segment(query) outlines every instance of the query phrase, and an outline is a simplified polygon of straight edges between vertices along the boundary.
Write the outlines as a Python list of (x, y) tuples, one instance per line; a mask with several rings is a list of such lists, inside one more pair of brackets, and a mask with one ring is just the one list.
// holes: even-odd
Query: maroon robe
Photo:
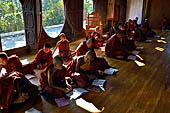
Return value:
[(131, 51), (136, 49), (136, 44), (135, 46), (134, 40), (130, 40), (127, 38), (128, 37), (124, 35), (124, 36), (120, 38), (122, 45), (124, 45), (125, 46), (127, 50)]
[(58, 55), (62, 57), (64, 61), (68, 61), (72, 59), (72, 55), (76, 52), (72, 51), (70, 51), (69, 41), (67, 40), (66, 39), (63, 43), (61, 40), (57, 43), (58, 49), (59, 47), (59, 51)]
[(87, 39), (85, 40), (92, 39), (94, 44), (94, 48), (98, 49), (98, 48), (103, 46), (103, 41), (98, 38), (97, 40), (96, 38), (92, 36), (88, 36), (90, 37), (86, 38)]
[(114, 26), (110, 28), (109, 33), (109, 38), (116, 33), (116, 28)]
[(149, 22), (147, 21), (148, 22), (144, 22), (141, 26), (141, 28), (146, 38), (147, 37), (151, 37), (157, 34), (153, 31), (151, 29), (149, 26)]
[(76, 56), (78, 56), (85, 55), (87, 51), (92, 50), (92, 48), (88, 48), (86, 44), (86, 41), (82, 41), (84, 42), (80, 43), (76, 50)]
[(90, 85), (88, 84), (90, 84), (88, 79), (84, 74), (80, 72), (76, 72), (75, 68), (76, 70), (77, 59), (75, 59), (71, 61), (67, 66), (67, 71), (69, 72), (69, 76), (74, 80), (72, 81), (78, 84), (82, 87), (86, 87)]
[(12, 72), (14, 73), (9, 73), (4, 76), (0, 78), (0, 97), (1, 103), (0, 103), (4, 110), (5, 109), (10, 109), (11, 106), (15, 98), (15, 95), (19, 93), (16, 91), (16, 87), (15, 86), (18, 80), (23, 79), (28, 82), (29, 88), (27, 90), (28, 96), (29, 94), (29, 99), (25, 102), (28, 102), (28, 104), (32, 105), (35, 101), (38, 95), (38, 90), (37, 86), (33, 85), (30, 81), (23, 76), (24, 75), (18, 72)]
[(142, 42), (146, 40), (147, 39), (143, 33), (144, 32), (140, 29), (136, 29), (135, 33), (132, 34), (132, 39), (137, 41)]
[(121, 56), (127, 56), (128, 54), (126, 51), (126, 47), (122, 44), (119, 38), (119, 36), (118, 38), (116, 34), (114, 35), (110, 38), (108, 39), (106, 45), (105, 50), (105, 54), (110, 57)]
[(5, 68), (7, 73), (10, 73), (16, 71), (21, 73), (25, 75), (26, 74), (34, 74), (33, 69), (29, 68), (31, 67), (30, 64), (24, 65), (23, 66), (18, 56), (14, 55), (13, 55), (9, 57), (6, 65), (2, 67)]
[[(47, 53), (44, 52), (43, 49), (40, 49), (37, 54), (34, 61), (32, 62), (33, 66), (32, 68), (36, 69), (38, 65), (41, 65), (43, 70), (45, 68), (48, 66), (53, 63), (52, 51), (51, 50)], [(46, 67), (42, 66), (46, 63), (47, 63)]]
[(110, 68), (110, 67), (105, 59), (101, 57), (98, 57), (94, 59), (95, 60), (91, 62), (90, 65), (89, 67), (88, 65), (88, 71), (92, 74), (98, 75), (98, 70), (100, 70), (104, 72), (104, 70)]
[[(64, 92), (60, 90), (53, 88), (50, 87), (48, 81), (48, 77), (47, 72), (50, 67), (54, 65), (51, 65), (49, 66), (41, 73), (40, 82), (40, 86), (44, 92), (48, 93), (49, 94), (54, 98), (56, 98), (64, 96)], [(65, 81), (65, 77), (68, 76), (68, 72), (65, 67), (62, 67), (62, 70), (56, 70), (56, 72), (52, 75), (52, 79), (55, 86), (66, 88), (67, 86)]]

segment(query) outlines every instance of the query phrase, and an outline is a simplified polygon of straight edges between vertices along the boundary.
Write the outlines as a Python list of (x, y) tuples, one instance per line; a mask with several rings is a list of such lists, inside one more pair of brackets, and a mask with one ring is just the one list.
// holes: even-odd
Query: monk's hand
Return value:
[(98, 70), (99, 75), (103, 75), (104, 72), (100, 70)]
[(63, 90), (65, 91), (63, 92), (67, 93), (71, 91), (71, 89), (67, 88)]
[(72, 90), (72, 86), (68, 84), (67, 87), (68, 88), (71, 90)]

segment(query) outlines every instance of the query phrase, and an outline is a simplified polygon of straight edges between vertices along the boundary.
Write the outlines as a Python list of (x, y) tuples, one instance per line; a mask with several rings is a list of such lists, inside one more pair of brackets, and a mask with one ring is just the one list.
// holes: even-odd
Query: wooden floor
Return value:
[[(143, 67), (138, 67), (135, 62), (131, 61), (127, 62), (109, 58), (106, 58), (110, 65), (119, 69), (119, 71), (116, 75), (118, 77), (112, 76), (107, 76), (106, 78), (107, 82), (105, 86), (105, 92), (99, 93), (91, 92), (81, 97), (89, 102), (92, 102), (96, 107), (100, 109), (103, 107), (105, 108), (103, 113), (170, 113), (170, 32), (159, 32), (165, 39), (168, 44), (160, 43), (156, 41), (158, 38), (149, 38), (154, 41), (151, 43), (136, 43), (137, 46), (142, 46), (146, 48), (139, 54), (143, 58), (146, 65)], [(71, 101), (71, 104), (62, 108), (59, 108), (46, 102), (44, 99), (39, 98), (37, 102), (33, 107), (45, 113), (86, 113), (88, 112), (76, 106), (75, 101)], [(16, 113), (24, 113), (24, 111), (28, 109), (28, 105), (23, 107), (19, 108), (18, 107)], [(75, 49), (81, 40), (71, 43), (71, 49)], [(28, 60), (32, 60), (34, 58), (34, 54), (30, 56), (26, 56), (21, 59), (28, 58)], [(162, 52), (155, 50), (155, 47), (160, 47), (166, 50)], [(97, 50), (98, 56), (102, 56), (105, 54), (99, 50)], [(38, 84), (39, 72), (37, 72), (37, 78), (33, 82)]]

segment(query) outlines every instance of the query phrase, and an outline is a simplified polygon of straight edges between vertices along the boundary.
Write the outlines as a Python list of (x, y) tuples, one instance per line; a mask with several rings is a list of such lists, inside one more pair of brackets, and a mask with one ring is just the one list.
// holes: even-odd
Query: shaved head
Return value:
[(94, 43), (92, 39), (91, 38), (87, 40), (86, 43), (86, 44), (88, 48), (92, 48), (93, 47), (93, 43)]
[(96, 57), (96, 55), (95, 51), (91, 50), (89, 50), (85, 55), (85, 60), (84, 58), (85, 62), (89, 62), (93, 61)]
[(63, 63), (63, 60), (61, 56), (55, 56), (53, 59), (53, 64), (60, 65), (64, 64)]

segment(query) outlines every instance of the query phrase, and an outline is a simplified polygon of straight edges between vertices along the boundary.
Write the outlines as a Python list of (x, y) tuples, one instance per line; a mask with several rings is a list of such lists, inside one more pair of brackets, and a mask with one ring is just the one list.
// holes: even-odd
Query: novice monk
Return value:
[(71, 82), (72, 82), (70, 78), (69, 76), (68, 78), (68, 74), (69, 74), (66, 69), (63, 65), (63, 61), (61, 57), (59, 56), (55, 56), (53, 59), (53, 64), (49, 65), (41, 74), (40, 83), (40, 85), (42, 89), (43, 93), (47, 94), (54, 99), (57, 98), (64, 96), (66, 96), (64, 95), (72, 90)]
[(102, 78), (104, 74), (103, 74), (105, 69), (111, 68), (110, 67), (107, 62), (103, 57), (97, 57), (95, 51), (90, 50), (90, 51), (87, 52), (84, 58), (86, 62), (90, 62), (88, 68), (87, 69), (87, 73), (89, 73), (89, 75), (94, 75), (98, 78)]
[(76, 56), (78, 56), (85, 55), (87, 51), (95, 49), (94, 48), (94, 44), (93, 46), (94, 43), (92, 39), (88, 39), (87, 41), (82, 41), (84, 42), (80, 43), (76, 50)]
[(13, 55), (9, 57), (7, 55), (5, 52), (1, 52), (0, 55), (0, 73), (3, 67), (4, 68), (6, 69), (6, 73), (10, 73), (16, 71), (21, 73), (25, 75), (26, 74), (34, 74), (34, 73), (33, 69), (30, 68), (29, 70), (29, 67), (33, 66), (29, 64), (25, 65), (22, 65), (22, 64), (18, 56), (14, 55)]
[(121, 32), (123, 34), (121, 38), (120, 36), (120, 39), (122, 43), (127, 49), (127, 50), (131, 51), (136, 49), (136, 47), (134, 41), (135, 40), (130, 39), (130, 41), (126, 35), (125, 25), (124, 27), (124, 25), (120, 25), (119, 28), (120, 29), (119, 32)]
[(34, 67), (32, 68), (37, 69), (35, 68), (43, 69), (50, 65), (51, 63), (52, 65), (52, 58), (53, 60), (52, 55), (52, 51), (50, 50), (51, 46), (49, 43), (45, 43), (43, 49), (40, 49), (37, 54), (34, 61), (31, 63), (34, 64)]
[(69, 42), (66, 37), (64, 33), (62, 33), (58, 36), (60, 37), (60, 41), (57, 42), (59, 43), (57, 43), (55, 48), (53, 52), (53, 55), (58, 48), (59, 50), (59, 51), (57, 55), (62, 57), (65, 62), (66, 60), (66, 62), (72, 59), (70, 48)]
[(139, 28), (138, 28), (133, 32), (132, 33), (132, 39), (140, 42), (145, 42), (143, 41), (147, 40), (147, 38), (143, 33), (143, 31)]
[(38, 90), (37, 86), (33, 85), (29, 80), (24, 77), (24, 75), (18, 72), (14, 72), (12, 73), (8, 73), (4, 75), (4, 76), (0, 78), (0, 106), (2, 110), (2, 113), (10, 113), (12, 112), (10, 108), (11, 108), (12, 105), (17, 104), (21, 104), (26, 103), (31, 105), (32, 106), (36, 100), (36, 99), (38, 96)]
[(117, 32), (119, 28), (118, 27), (118, 23), (116, 22), (114, 22), (114, 26), (111, 27), (109, 31), (109, 38)]
[[(100, 39), (100, 37), (98, 37), (98, 33), (95, 31), (90, 34), (90, 36), (87, 38), (87, 41), (88, 39), (92, 39), (94, 44), (94, 48), (96, 48), (96, 49), (103, 46), (103, 41)], [(99, 36), (100, 36), (100, 35)]]
[(152, 36), (156, 35), (156, 33), (150, 29), (152, 28), (149, 27), (149, 23), (148, 19), (145, 19), (141, 26), (141, 28), (146, 38), (147, 37), (154, 37)]
[(121, 38), (125, 36), (124, 35), (123, 33), (119, 31), (118, 33), (114, 35), (109, 39), (107, 41), (105, 49), (105, 54), (110, 57), (114, 57), (118, 58), (125, 59), (131, 54), (128, 52), (128, 50), (123, 42), (123, 38)]

